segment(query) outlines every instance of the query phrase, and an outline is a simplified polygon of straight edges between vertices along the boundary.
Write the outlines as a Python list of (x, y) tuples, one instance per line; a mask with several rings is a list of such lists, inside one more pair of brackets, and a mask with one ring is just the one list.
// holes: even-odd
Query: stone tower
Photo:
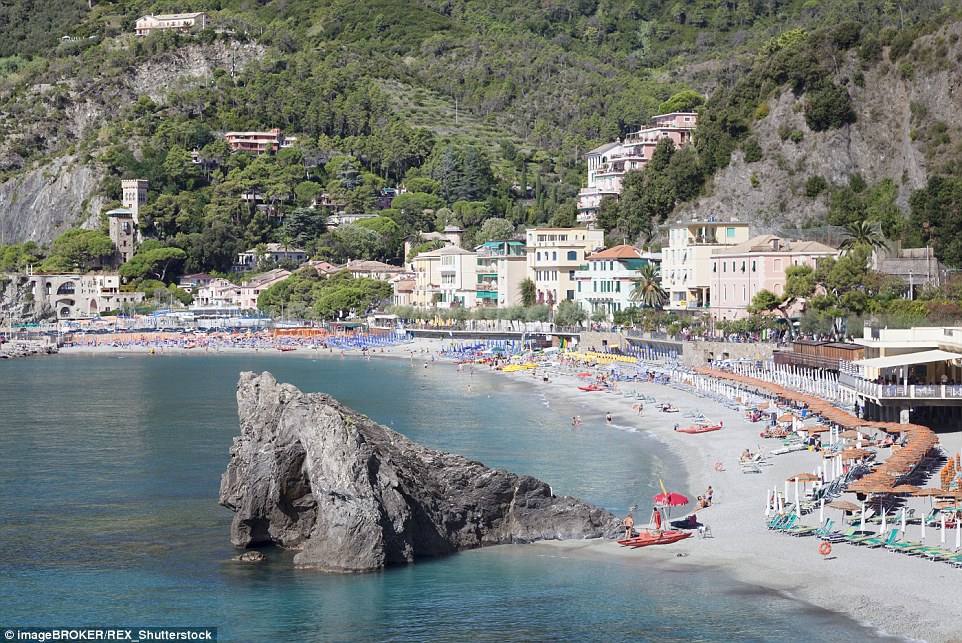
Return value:
[(136, 247), (136, 231), (134, 213), (131, 209), (121, 208), (108, 211), (107, 214), (109, 222), (109, 236), (116, 247), (121, 263), (126, 263), (134, 254)]
[(139, 220), (139, 208), (146, 203), (149, 181), (140, 179), (122, 180), (122, 187), (123, 195), (122, 200), (123, 208), (132, 211), (133, 221), (135, 228)]

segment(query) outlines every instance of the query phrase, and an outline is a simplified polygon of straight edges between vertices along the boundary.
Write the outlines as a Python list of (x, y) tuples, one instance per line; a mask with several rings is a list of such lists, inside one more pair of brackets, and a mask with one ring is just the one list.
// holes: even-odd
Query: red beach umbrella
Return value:
[(657, 505), (671, 507), (681, 506), (689, 504), (690, 500), (682, 494), (671, 492), (661, 493), (654, 496), (654, 501)]

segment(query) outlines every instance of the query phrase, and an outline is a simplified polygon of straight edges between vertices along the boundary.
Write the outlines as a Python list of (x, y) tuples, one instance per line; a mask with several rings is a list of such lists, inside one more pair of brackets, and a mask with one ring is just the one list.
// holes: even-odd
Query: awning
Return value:
[(939, 350), (929, 350), (915, 353), (885, 357), (865, 359), (852, 362), (856, 365), (868, 368), (888, 368), (953, 360), (962, 359), (962, 354)]

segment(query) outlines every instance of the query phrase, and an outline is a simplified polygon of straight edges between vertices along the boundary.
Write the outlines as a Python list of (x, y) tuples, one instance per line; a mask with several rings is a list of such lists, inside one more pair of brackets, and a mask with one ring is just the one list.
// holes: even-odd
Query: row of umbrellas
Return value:
[[(928, 428), (920, 425), (865, 421), (855, 417), (837, 408), (826, 400), (747, 376), (702, 367), (699, 372), (715, 377), (736, 381), (746, 385), (765, 390), (774, 395), (803, 404), (812, 412), (831, 422), (847, 429), (839, 435), (844, 438), (858, 439), (863, 428), (879, 429), (888, 433), (907, 433), (907, 443), (872, 472), (849, 486), (849, 491), (860, 493), (880, 493), (893, 494), (904, 493), (895, 491), (898, 479), (911, 472), (938, 443), (938, 437)], [(847, 454), (856, 458), (857, 451), (853, 450)], [(816, 432), (817, 426), (805, 431)], [(859, 449), (863, 457), (868, 454)]]

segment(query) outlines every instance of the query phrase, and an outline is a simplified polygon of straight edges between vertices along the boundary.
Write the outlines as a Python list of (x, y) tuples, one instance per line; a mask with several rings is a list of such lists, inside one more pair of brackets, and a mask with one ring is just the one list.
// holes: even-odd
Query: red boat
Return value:
[(605, 387), (601, 386), (597, 384), (591, 384), (587, 386), (578, 386), (579, 390), (584, 391), (601, 391), (606, 390)]
[(296, 348), (294, 347), (278, 347), (277, 350), (283, 352), (287, 352), (296, 350)]
[(644, 530), (637, 536), (631, 538), (618, 540), (618, 544), (630, 547), (636, 548), (654, 545), (661, 545), (670, 544), (682, 540), (691, 536), (692, 532), (671, 530), (672, 531), (656, 531)]
[(682, 429), (678, 429), (678, 432), (686, 433), (691, 434), (697, 434), (715, 431), (722, 429), (722, 425), (694, 425)]

